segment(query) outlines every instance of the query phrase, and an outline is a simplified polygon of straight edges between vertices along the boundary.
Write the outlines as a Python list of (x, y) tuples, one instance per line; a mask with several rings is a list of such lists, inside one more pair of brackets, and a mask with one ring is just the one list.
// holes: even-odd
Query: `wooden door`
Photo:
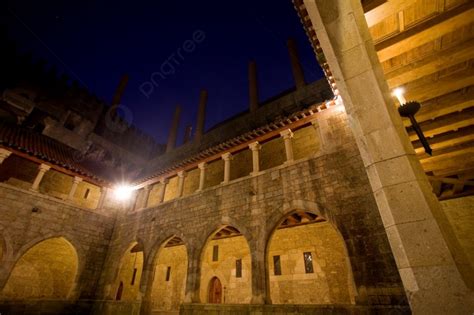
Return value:
[(220, 281), (217, 277), (213, 277), (210, 282), (209, 289), (209, 303), (220, 304), (222, 303), (222, 286)]

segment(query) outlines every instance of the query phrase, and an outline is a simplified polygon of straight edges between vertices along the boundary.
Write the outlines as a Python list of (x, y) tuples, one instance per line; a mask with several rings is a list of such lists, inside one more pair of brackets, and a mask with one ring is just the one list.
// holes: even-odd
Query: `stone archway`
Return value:
[(165, 312), (178, 311), (180, 304), (184, 301), (188, 262), (187, 249), (182, 239), (175, 236), (166, 241), (161, 246), (155, 259), (153, 284), (151, 290), (151, 308), (153, 312)]
[(71, 243), (62, 237), (53, 237), (40, 242), (34, 245), (25, 252), (16, 262), (0, 295), (7, 299), (67, 299), (70, 295), (74, 287), (79, 265), (78, 256), (76, 250)]
[(134, 242), (128, 248), (121, 258), (119, 270), (113, 287), (114, 297), (120, 295), (121, 300), (130, 302), (137, 301), (140, 296), (140, 282), (143, 269), (143, 263), (144, 259), (142, 243)]
[(250, 303), (252, 296), (251, 259), (250, 249), (247, 240), (237, 228), (226, 224), (210, 235), (203, 249), (201, 257), (201, 278), (200, 297), (201, 301), (209, 301), (209, 292), (212, 280), (217, 278), (221, 286), (221, 303), (236, 304), (246, 304)]
[(354, 300), (353, 293), (353, 281), (348, 257), (344, 242), (336, 228), (321, 216), (308, 211), (293, 211), (283, 217), (274, 229), (267, 245), (267, 262), (268, 282), (272, 304), (352, 304)]

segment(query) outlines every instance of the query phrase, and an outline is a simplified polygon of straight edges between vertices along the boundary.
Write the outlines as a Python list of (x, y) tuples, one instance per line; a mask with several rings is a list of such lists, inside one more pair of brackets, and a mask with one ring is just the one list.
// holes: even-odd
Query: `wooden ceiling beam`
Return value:
[(437, 175), (447, 171), (458, 171), (458, 174), (463, 172), (463, 170), (468, 169), (474, 168), (474, 147), (473, 147), (460, 151), (456, 151), (420, 161), (425, 172), (440, 172), (435, 174)]
[[(470, 126), (457, 131), (452, 131), (444, 134), (438, 135), (432, 138), (428, 139), (431, 148), (435, 151), (462, 144), (474, 141), (474, 126)], [(418, 155), (424, 155), (424, 149), (420, 141), (418, 140), (413, 142), (413, 144), (415, 151)]]
[(380, 62), (382, 62), (434, 40), (454, 30), (462, 27), (474, 21), (474, 1), (470, 1), (453, 9), (440, 13), (432, 18), (406, 29), (406, 30), (375, 45)]
[(446, 147), (441, 149), (435, 150), (434, 149), (431, 156), (425, 153), (419, 155), (420, 162), (423, 164), (426, 160), (434, 161), (437, 157), (443, 158), (448, 154), (458, 152), (465, 152), (470, 149), (474, 149), (474, 142), (466, 142), (460, 144)]
[[(421, 103), (421, 108), (417, 114), (416, 113), (416, 118), (419, 123), (436, 118), (450, 114), (455, 112), (459, 112), (466, 109), (474, 106), (474, 86), (469, 86), (467, 88), (455, 91), (445, 95), (429, 100), (425, 102)], [(411, 124), (409, 119), (403, 119), (404, 125), (408, 127)]]
[(416, 2), (413, 0), (388, 0), (388, 1), (370, 10), (365, 13), (365, 17), (368, 25), (370, 27), (399, 12), (403, 10)]
[[(404, 86), (406, 93), (405, 97), (409, 100), (415, 100), (419, 102), (423, 102), (464, 88), (470, 86), (474, 85), (474, 77), (472, 74), (474, 68), (472, 64), (465, 64), (463, 69), (448, 75), (440, 74), (442, 73), (433, 74), (427, 77), (423, 77), (415, 81), (410, 82)], [(461, 63), (459, 66), (463, 66)]]
[[(474, 108), (470, 108), (458, 113), (454, 113), (438, 118), (434, 120), (425, 122), (420, 124), (421, 129), (426, 137), (430, 137), (447, 132), (456, 130), (474, 125)], [(415, 141), (418, 140), (418, 137), (411, 127), (407, 130), (411, 141)]]
[(457, 64), (462, 63), (474, 58), (474, 38), (459, 45), (457, 45), (445, 50), (437, 51), (431, 55), (424, 58), (419, 61), (410, 63), (393, 71), (386, 73), (385, 74), (386, 79), (389, 86), (392, 89), (412, 81), (414, 81), (424, 76), (432, 74), (448, 68)]

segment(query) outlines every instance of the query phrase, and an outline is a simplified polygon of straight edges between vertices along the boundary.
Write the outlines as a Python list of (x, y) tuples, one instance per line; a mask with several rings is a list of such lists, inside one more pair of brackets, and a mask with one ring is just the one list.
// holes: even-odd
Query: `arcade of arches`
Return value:
[[(315, 214), (303, 211), (297, 211), (290, 214), (280, 221), (267, 243), (267, 270), (269, 278), (270, 297), (273, 304), (354, 304), (353, 282), (349, 261), (344, 243), (338, 231), (328, 222)], [(229, 304), (250, 304), (252, 296), (251, 252), (245, 236), (235, 227), (226, 225), (221, 227), (209, 237), (201, 253), (199, 295), (202, 303)], [(179, 310), (180, 304), (184, 303), (188, 261), (187, 248), (183, 240), (176, 236), (169, 239), (162, 244), (154, 260), (151, 294), (151, 308), (153, 312), (166, 312)], [(143, 267), (143, 250), (138, 243), (133, 243), (122, 258), (115, 284), (115, 295), (117, 300), (128, 301), (139, 301), (139, 285)]]

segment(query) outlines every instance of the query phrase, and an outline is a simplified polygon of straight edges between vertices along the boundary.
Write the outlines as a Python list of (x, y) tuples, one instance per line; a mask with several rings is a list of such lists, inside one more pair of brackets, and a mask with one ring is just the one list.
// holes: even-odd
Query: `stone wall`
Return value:
[[(250, 251), (246, 239), (242, 236), (238, 236), (216, 240), (212, 240), (207, 244), (202, 257), (200, 298), (203, 303), (208, 303), (209, 289), (210, 282), (213, 277), (217, 277), (221, 282), (223, 289), (223, 303), (232, 304), (246, 304), (250, 303), (252, 297), (251, 288), (251, 264)], [(242, 277), (236, 278), (236, 259), (242, 259)], [(213, 261), (213, 250), (214, 246), (218, 246), (218, 257), (217, 261)]]
[[(165, 247), (160, 250), (154, 272), (154, 280), (152, 286), (152, 291), (151, 295), (153, 311), (178, 311), (180, 305), (184, 299), (187, 268), (187, 262), (188, 264), (186, 247), (180, 244), (179, 246)], [(170, 276), (168, 282), (166, 278), (168, 266), (170, 269)]]
[[(43, 246), (41, 242), (47, 240), (60, 237), (65, 239), (74, 249), (77, 254), (77, 273), (69, 297), (70, 299), (85, 298), (94, 298), (96, 294), (97, 284), (106, 255), (115, 219), (114, 215), (106, 210), (102, 213), (97, 213), (74, 205), (43, 194), (21, 189), (4, 183), (0, 183), (0, 237), (3, 248), (0, 273), (0, 293), (6, 283), (11, 273), (18, 274), (18, 271), (13, 271), (16, 265), (21, 259), (31, 261), (28, 254), (24, 256), (30, 249), (34, 250), (36, 244)], [(51, 255), (51, 265), (61, 255), (61, 251), (54, 257), (55, 253), (42, 251), (42, 256)], [(27, 292), (19, 292), (16, 297), (20, 299), (28, 297)], [(5, 293), (10, 296), (13, 291), (10, 286)], [(45, 281), (41, 284), (46, 288), (49, 284)], [(18, 267), (23, 269), (24, 264), (20, 263)], [(60, 259), (66, 264), (67, 260)]]
[[(329, 141), (323, 154), (317, 151), (309, 157), (268, 169), (255, 176), (247, 176), (205, 189), (201, 193), (197, 193), (138, 211), (121, 215), (111, 241), (110, 250), (101, 281), (102, 289), (114, 280), (118, 264), (125, 250), (131, 242), (139, 240), (143, 243), (145, 260), (141, 286), (144, 305), (152, 303), (150, 289), (153, 279), (154, 260), (161, 244), (174, 235), (182, 239), (188, 251), (188, 267), (186, 285), (185, 301), (204, 302), (200, 292), (209, 284), (204, 280), (201, 257), (209, 236), (225, 223), (237, 228), (250, 243), (252, 300), (270, 299), (270, 290), (266, 278), (269, 272), (265, 257), (266, 247), (275, 228), (282, 218), (296, 210), (312, 212), (324, 218), (336, 229), (343, 239), (345, 257), (350, 263), (352, 280), (354, 284), (354, 299), (356, 303), (379, 305), (398, 304), (405, 305), (406, 300), (400, 279), (359, 152), (355, 144), (342, 106), (336, 106), (318, 114), (318, 119), (322, 122), (321, 131)], [(281, 154), (271, 153), (266, 158), (263, 147), (261, 164), (263, 169), (266, 163), (284, 157), (282, 138), (277, 138), (275, 148)], [(312, 143), (316, 151), (318, 140), (309, 141), (310, 127), (301, 134), (301, 144)], [(334, 293), (334, 300), (348, 301), (347, 292)], [(206, 177), (222, 181), (222, 177), (213, 175), (211, 162)], [(222, 164), (217, 166), (215, 172), (223, 170)], [(227, 294), (228, 300), (233, 298)], [(216, 164), (223, 163), (220, 159)], [(312, 148), (306, 151), (312, 153)]]
[[(139, 287), (142, 273), (143, 269), (143, 252), (140, 251), (136, 252), (132, 252), (132, 248), (138, 244), (134, 243), (127, 250), (124, 254), (121, 260), (120, 264), (120, 268), (117, 277), (116, 276), (115, 284), (112, 288), (111, 296), (116, 300), (127, 301), (136, 301), (139, 297)], [(122, 287), (122, 291), (120, 299), (118, 299), (117, 294), (120, 285)]]
[(473, 269), (474, 267), (474, 200), (474, 196), (470, 196), (459, 198), (441, 201), (441, 204), (444, 210), (458, 240), (461, 246), (468, 258)]

